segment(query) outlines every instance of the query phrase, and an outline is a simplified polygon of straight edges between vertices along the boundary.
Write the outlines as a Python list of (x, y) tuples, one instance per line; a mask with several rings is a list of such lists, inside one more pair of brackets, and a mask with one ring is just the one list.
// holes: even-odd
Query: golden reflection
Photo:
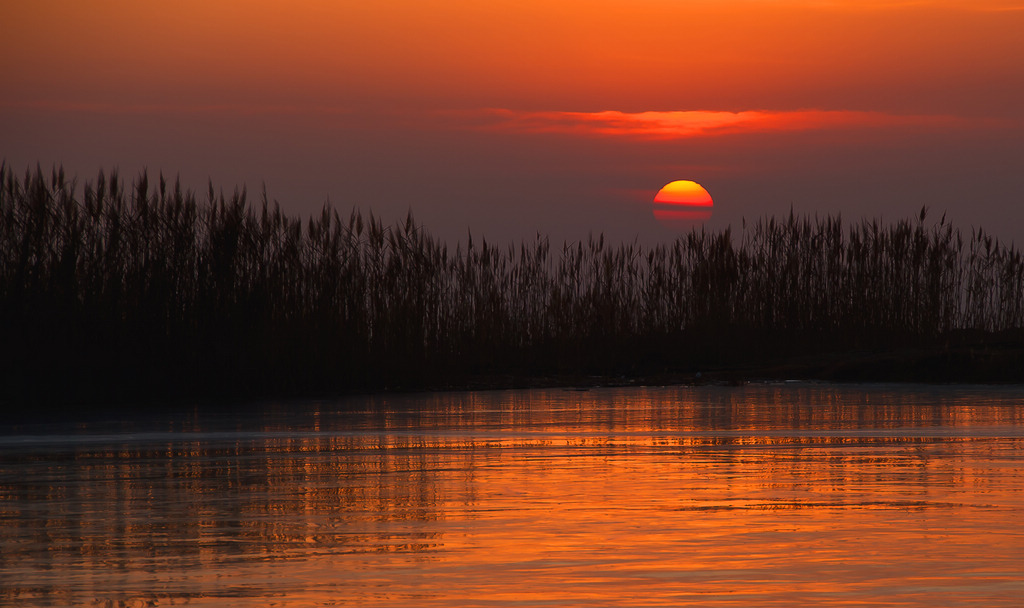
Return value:
[(151, 432), (42, 438), (33, 443), (0, 443), (0, 533), (0, 602), (31, 606), (138, 601), (218, 606), (273, 596), (276, 605), (493, 605), (547, 603), (569, 606), (619, 605), (641, 596), (651, 605), (865, 605), (897, 593), (919, 606), (949, 600), (1006, 605), (1021, 592), (1024, 562), (1015, 523), (1024, 512), (1024, 407), (1014, 391), (765, 386), (724, 387), (525, 391), (374, 397), (361, 402), (265, 407), (238, 421), (191, 419)]

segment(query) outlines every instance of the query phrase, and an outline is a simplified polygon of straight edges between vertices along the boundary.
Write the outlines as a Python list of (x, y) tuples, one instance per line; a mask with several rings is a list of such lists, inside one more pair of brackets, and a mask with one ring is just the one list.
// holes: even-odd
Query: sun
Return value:
[(695, 181), (685, 180), (677, 180), (667, 184), (659, 190), (653, 201), (653, 213), (656, 220), (663, 225), (674, 230), (687, 230), (711, 218), (713, 207), (713, 201), (707, 190)]

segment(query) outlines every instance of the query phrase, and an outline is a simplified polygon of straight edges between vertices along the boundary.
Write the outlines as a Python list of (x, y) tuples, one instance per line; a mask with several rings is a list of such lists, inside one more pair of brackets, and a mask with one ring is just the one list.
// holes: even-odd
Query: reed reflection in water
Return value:
[(1024, 593), (1024, 391), (1017, 389), (802, 386), (774, 386), (524, 391), (376, 397), (338, 402), (255, 406), (247, 415), (197, 413), (183, 419), (156, 415), (127, 422), (10, 428), (0, 441), (0, 603), (29, 606), (99, 605), (282, 606), (961, 606), (1019, 606)]

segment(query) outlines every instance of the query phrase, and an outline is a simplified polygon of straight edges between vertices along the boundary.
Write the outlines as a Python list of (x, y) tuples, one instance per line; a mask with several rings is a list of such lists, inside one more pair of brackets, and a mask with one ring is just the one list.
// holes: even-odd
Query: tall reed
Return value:
[(0, 164), (0, 365), (5, 395), (49, 394), (86, 396), (303, 394), (389, 386), (436, 386), (489, 374), (639, 373), (834, 349), (937, 344), (959, 331), (997, 332), (1024, 328), (1024, 261), (1020, 252), (979, 229), (965, 235), (944, 220), (929, 222), (925, 214), (887, 226), (871, 220), (845, 224), (840, 217), (765, 218), (725, 232), (695, 231), (649, 249), (637, 243), (610, 245), (601, 235), (555, 247), (545, 237), (504, 247), (472, 238), (450, 250), (410, 217), (393, 227), (355, 211), (343, 216), (330, 207), (304, 221), (288, 215), (264, 193), (254, 205), (243, 188), (227, 196), (210, 185), (203, 198), (160, 176), (153, 182), (144, 172), (127, 187), (116, 172), (79, 186), (60, 169), (16, 172)]

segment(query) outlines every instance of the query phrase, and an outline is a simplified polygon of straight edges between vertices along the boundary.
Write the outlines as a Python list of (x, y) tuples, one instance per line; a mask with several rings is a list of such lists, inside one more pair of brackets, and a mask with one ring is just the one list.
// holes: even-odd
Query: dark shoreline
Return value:
[(0, 422), (7, 424), (49, 421), (64, 417), (65, 421), (153, 410), (157, 412), (200, 410), (220, 411), (243, 409), (255, 403), (343, 399), (351, 396), (474, 391), (541, 389), (587, 390), (595, 388), (658, 386), (738, 386), (757, 383), (814, 382), (845, 384), (871, 383), (945, 385), (1024, 385), (1024, 342), (1006, 337), (1002, 340), (981, 340), (950, 347), (913, 347), (891, 350), (881, 349), (797, 355), (775, 359), (672, 370), (667, 369), (627, 374), (562, 373), (558, 374), (496, 373), (446, 379), (442, 382), (359, 388), (336, 391), (301, 391), (266, 394), (245, 391), (215, 395), (184, 395), (162, 399), (150, 394), (123, 395), (106, 399), (51, 395), (41, 402), (28, 396), (6, 395), (0, 405)]
[(896, 350), (871, 350), (792, 356), (776, 360), (727, 365), (712, 365), (685, 371), (656, 371), (625, 376), (576, 374), (523, 376), (508, 374), (477, 377), (458, 383), (403, 389), (435, 391), (610, 387), (676, 385), (736, 385), (761, 382), (778, 382), (790, 380), (848, 383), (957, 384), (1024, 384), (1024, 344), (995, 343), (951, 348), (908, 348)]

